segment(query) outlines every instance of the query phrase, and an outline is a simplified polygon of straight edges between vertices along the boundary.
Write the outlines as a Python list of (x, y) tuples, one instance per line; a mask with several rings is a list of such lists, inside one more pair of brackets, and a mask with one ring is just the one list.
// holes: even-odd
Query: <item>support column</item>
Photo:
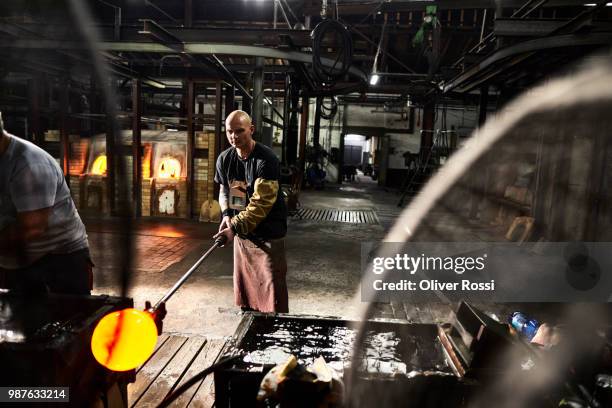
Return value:
[(423, 116), (421, 138), (421, 160), (424, 161), (428, 155), (430, 150), (433, 145), (433, 134), (435, 122), (435, 111), (436, 107), (435, 102), (431, 101), (423, 106)]
[[(90, 113), (95, 114), (101, 113), (101, 109), (99, 101), (98, 94), (96, 88), (96, 84), (95, 75), (91, 74), (89, 82), (90, 84), (89, 95)], [(88, 119), (89, 127), (89, 132), (88, 136), (92, 136), (97, 133), (100, 126), (97, 121), (93, 120), (93, 116)]]
[(305, 161), (306, 139), (308, 125), (309, 113), (309, 98), (305, 95), (302, 99), (302, 107), (300, 128), (299, 141), (299, 167), (301, 172), (303, 173), (305, 169)]
[(193, 24), (193, 0), (184, 0), (184, 24), (185, 28), (191, 28)]
[[(28, 119), (31, 132), (31, 141), (38, 145), (43, 145), (44, 139), (41, 129), (40, 122), (41, 88), (41, 81), (40, 76), (37, 75), (28, 81), (29, 99), (29, 119)], [(27, 134), (25, 138), (29, 138)]]
[[(214, 159), (213, 163), (215, 163), (221, 152), (221, 145), (224, 138), (222, 132), (222, 86), (221, 81), (216, 81), (215, 100), (215, 144)], [(216, 182), (214, 185), (214, 196), (217, 197), (219, 196), (219, 186)], [(216, 171), (214, 166), (208, 170), (211, 171)]]
[(194, 121), (195, 99), (195, 83), (190, 77), (187, 81), (186, 106), (187, 128), (187, 178), (188, 182), (187, 191), (187, 218), (191, 220), (193, 213), (193, 202), (195, 183), (194, 170), (195, 148), (195, 127)]
[(479, 107), (479, 111), (478, 124), (480, 128), (485, 122), (487, 115), (488, 97), (489, 89), (489, 85), (481, 86), (480, 92)]
[[(486, 189), (487, 179), (486, 175), (488, 171), (488, 165), (485, 164), (485, 168), (479, 171), (471, 170), (471, 178), (470, 182), (472, 191), (471, 196), (472, 197), (471, 202), (469, 216), (470, 219), (476, 219), (478, 215), (480, 204), (486, 196)], [(488, 95), (489, 87), (485, 85), (480, 88), (480, 91), (478, 125), (480, 127), (485, 123), (487, 115)], [(478, 196), (482, 193), (483, 196)]]
[[(106, 122), (106, 146), (107, 168), (106, 185), (107, 183), (107, 201), (110, 214), (115, 214), (116, 204), (115, 200), (116, 192), (116, 184), (115, 184), (117, 165), (118, 162), (115, 155), (117, 150), (115, 140), (115, 129), (114, 122), (117, 118), (112, 117), (110, 113), (111, 106), (110, 108), (108, 104), (105, 106)], [(115, 88), (114, 79), (109, 80), (109, 87), (113, 92)]]
[(290, 100), (291, 107), (290, 108), (289, 129), (287, 137), (286, 147), (287, 165), (295, 165), (297, 160), (298, 140), (298, 120), (297, 116), (299, 107), (299, 88), (297, 83), (291, 83)]
[(60, 160), (62, 164), (62, 168), (65, 178), (68, 179), (69, 175), (69, 149), (68, 126), (69, 85), (69, 77), (63, 77), (60, 81), (60, 126)]
[(345, 130), (347, 129), (348, 119), (348, 112), (347, 105), (345, 102), (343, 105), (343, 116), (342, 114), (343, 119), (340, 140), (338, 159), (338, 174), (337, 183), (342, 185), (343, 177), (343, 171), (344, 156), (345, 138), (346, 134)]
[(142, 214), (142, 157), (141, 134), (142, 101), (141, 94), (141, 81), (138, 79), (133, 79), (132, 84), (132, 141), (133, 185), (132, 189), (133, 207), (134, 216), (139, 218)]
[(263, 84), (264, 74), (263, 70), (264, 62), (264, 57), (255, 57), (255, 67), (253, 85), (253, 112), (252, 117), (256, 132), (255, 133), (255, 137), (257, 141), (262, 141), (263, 137), (263, 112), (264, 90)]
[[(227, 86), (225, 89), (225, 100), (224, 117), (227, 117), (230, 113), (236, 109), (235, 102), (235, 90), (234, 86)], [(221, 151), (223, 151), (229, 147), (229, 143), (222, 130), (221, 144)], [(224, 123), (223, 118), (220, 123), (223, 131), (224, 129)]]
[(314, 121), (313, 138), (313, 147), (315, 147), (319, 145), (320, 128), (321, 112), (321, 108), (322, 98), (323, 97), (319, 96), (316, 98), (315, 113)]
[(289, 101), (290, 93), (290, 76), (286, 74), (285, 81), (284, 91), (283, 106), (283, 120), (282, 139), (281, 158), (281, 162), (283, 165), (287, 165), (287, 139), (289, 134), (290, 118), (289, 120), (290, 100)]

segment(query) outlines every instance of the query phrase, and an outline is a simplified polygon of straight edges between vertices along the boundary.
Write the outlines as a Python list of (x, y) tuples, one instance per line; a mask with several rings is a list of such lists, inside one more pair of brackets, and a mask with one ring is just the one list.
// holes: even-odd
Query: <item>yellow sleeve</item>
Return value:
[(250, 199), (248, 204), (245, 209), (231, 219), (231, 223), (235, 231), (239, 234), (246, 234), (253, 231), (261, 221), (265, 219), (276, 201), (279, 187), (278, 180), (267, 180), (260, 178), (256, 178), (254, 186), (254, 192)]

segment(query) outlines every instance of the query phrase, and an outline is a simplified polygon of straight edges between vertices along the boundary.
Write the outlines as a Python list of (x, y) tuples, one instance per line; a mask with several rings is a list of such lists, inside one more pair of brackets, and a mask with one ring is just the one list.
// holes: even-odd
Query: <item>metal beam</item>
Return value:
[(466, 85), (467, 84), (485, 71), (494, 67), (494, 65), (509, 57), (515, 57), (520, 55), (549, 49), (571, 47), (609, 45), (612, 41), (612, 34), (608, 33), (592, 33), (579, 36), (573, 35), (564, 35), (542, 38), (526, 41), (516, 45), (499, 50), (478, 64), (450, 81), (441, 83), (440, 87), (444, 93), (448, 92), (463, 85), (463, 92), (468, 91), (478, 84)]
[(132, 160), (133, 166), (132, 179), (133, 185), (132, 190), (134, 214), (137, 218), (141, 216), (142, 206), (142, 161), (141, 138), (141, 123), (142, 109), (141, 86), (141, 80), (135, 79), (132, 84)]
[[(221, 152), (222, 139), (227, 139), (223, 137), (222, 128), (222, 82), (218, 80), (215, 84), (215, 122), (214, 126), (215, 132), (215, 141), (214, 156), (213, 167), (208, 170), (210, 171), (215, 172), (215, 165), (218, 158)], [(219, 196), (219, 185), (216, 183), (214, 183), (214, 196), (217, 197)], [(209, 202), (213, 201), (214, 197), (209, 197)]]
[(527, 19), (527, 20), (508, 18), (496, 18), (494, 22), (494, 27), (493, 31), (496, 36), (502, 36), (506, 37), (515, 36), (526, 37), (524, 36), (537, 37), (547, 35), (567, 22), (567, 20)]
[[(436, 5), (439, 11), (444, 10), (479, 9), (495, 9), (499, 0), (463, 0), (459, 1), (455, 0), (394, 0), (384, 2), (380, 7), (379, 11), (383, 13), (387, 13), (409, 11), (424, 11), (427, 6)], [(372, 4), (364, 2), (343, 2), (338, 5), (338, 11), (341, 16), (354, 15), (366, 15), (372, 12), (373, 7)], [(551, 0), (547, 2), (547, 7), (572, 6), (581, 6), (586, 2), (579, 0)], [(305, 5), (302, 11), (303, 15), (315, 15), (319, 14), (320, 8), (320, 2), (311, 2), (311, 5)], [(520, 8), (525, 2), (525, 0), (503, 0), (503, 8)]]
[(70, 101), (69, 90), (69, 76), (65, 76), (60, 79), (60, 91), (59, 89), (60, 96), (60, 139), (61, 145), (60, 158), (62, 165), (64, 175), (67, 179), (70, 175), (69, 170), (69, 142), (68, 131), (69, 133), (68, 124), (69, 124), (68, 117), (68, 109)]
[(195, 125), (194, 121), (195, 101), (195, 82), (190, 77), (187, 82), (187, 99), (186, 103), (187, 123), (187, 161), (188, 167), (187, 171), (188, 175), (187, 198), (187, 218), (191, 220), (193, 213), (193, 204), (195, 185), (194, 163), (195, 155)]
[(146, 35), (152, 38), (153, 40), (158, 42), (169, 47), (175, 51), (180, 53), (184, 53), (184, 45), (183, 41), (172, 34), (166, 30), (161, 26), (154, 21), (149, 19), (142, 19), (141, 22), (143, 22), (143, 29), (137, 33)]
[(314, 127), (313, 132), (313, 146), (316, 147), (319, 145), (320, 128), (321, 112), (322, 98), (323, 97), (319, 96), (316, 98), (315, 107)]
[(299, 154), (298, 158), (300, 171), (303, 175), (305, 169), (305, 165), (306, 141), (307, 131), (309, 120), (309, 98), (306, 96), (302, 98), (302, 108), (300, 125), (299, 138)]
[[(570, 20), (558, 20), (536, 19), (521, 20), (513, 19), (495, 19), (494, 33), (497, 37), (501, 36), (510, 37), (514, 36), (525, 37), (537, 37), (549, 35), (569, 24)], [(592, 31), (612, 31), (612, 22), (588, 21), (589, 25), (592, 27)]]
[(290, 102), (289, 97), (289, 93), (291, 76), (286, 74), (285, 79), (284, 87), (283, 106), (283, 117), (282, 138), (281, 161), (283, 165), (287, 165), (287, 139), (290, 126), (289, 115)]
[(263, 85), (263, 73), (264, 57), (256, 57), (253, 81), (253, 96), (252, 115), (258, 141), (265, 143), (263, 139), (263, 124), (262, 120), (263, 116), (263, 104), (264, 100)]
[[(225, 93), (225, 102), (224, 117), (227, 117), (231, 112), (235, 110), (235, 90), (234, 86), (230, 85), (226, 86)], [(222, 137), (221, 151), (223, 151), (229, 147), (229, 143), (226, 137)], [(223, 122), (220, 123), (223, 124)]]
[[(274, 49), (265, 47), (215, 43), (185, 43), (184, 52), (190, 54), (206, 54), (252, 56), (260, 56), (265, 58), (290, 60), (309, 64), (312, 63), (312, 54), (303, 52)], [(85, 45), (80, 42), (70, 41), (18, 39), (0, 41), (0, 48), (49, 49), (63, 50), (70, 49), (83, 49)], [(101, 50), (106, 51), (120, 52), (172, 53), (177, 51), (166, 45), (153, 43), (131, 42), (101, 42), (99, 46)], [(353, 66), (349, 68), (349, 73), (363, 80), (367, 80), (367, 75), (359, 68)], [(334, 60), (329, 58), (321, 58), (323, 65), (330, 67), (334, 66)]]
[(188, 28), (191, 28), (193, 23), (193, 0), (184, 0), (184, 26)]
[[(32, 140), (35, 144), (40, 145), (44, 142), (44, 140), (41, 129), (40, 115), (41, 101), (41, 74), (33, 76), (34, 77), (28, 81), (28, 92), (29, 96), (28, 105), (28, 114), (31, 134), (32, 136)], [(29, 134), (25, 136), (28, 138)]]

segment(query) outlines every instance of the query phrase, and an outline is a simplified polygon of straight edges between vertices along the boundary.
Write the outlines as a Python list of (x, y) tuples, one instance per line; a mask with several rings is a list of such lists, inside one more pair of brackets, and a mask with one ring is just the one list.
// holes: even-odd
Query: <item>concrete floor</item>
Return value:
[[(356, 224), (290, 219), (286, 242), (288, 265), (289, 308), (291, 313), (356, 318), (358, 305), (352, 303), (360, 279), (360, 250), (362, 241), (380, 240), (400, 210), (395, 205), (399, 196), (380, 188), (368, 177), (360, 176), (357, 181), (340, 185), (331, 185), (323, 191), (304, 190), (300, 197), (302, 206), (308, 208), (371, 209), (377, 212), (381, 224)], [(144, 218), (137, 222), (133, 234), (136, 244), (133, 281), (128, 294), (133, 297), (136, 307), (143, 308), (145, 300), (156, 302), (195, 262), (212, 243), (211, 237), (218, 227), (214, 224), (171, 219), (164, 220)], [(227, 247), (216, 250), (174, 296), (168, 302), (164, 330), (170, 333), (205, 335), (209, 337), (230, 336), (242, 317), (233, 303), (232, 280), (232, 250)], [(93, 260), (96, 265), (95, 271), (94, 294), (120, 294), (118, 243), (120, 229), (115, 220), (86, 220)]]

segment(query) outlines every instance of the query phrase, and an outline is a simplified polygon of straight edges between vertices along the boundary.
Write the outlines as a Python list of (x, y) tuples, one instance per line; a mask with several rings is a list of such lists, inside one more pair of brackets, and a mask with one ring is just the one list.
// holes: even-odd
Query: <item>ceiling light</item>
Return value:
[(374, 73), (370, 76), (369, 84), (373, 86), (378, 84), (379, 80), (380, 80), (380, 76), (378, 74)]

